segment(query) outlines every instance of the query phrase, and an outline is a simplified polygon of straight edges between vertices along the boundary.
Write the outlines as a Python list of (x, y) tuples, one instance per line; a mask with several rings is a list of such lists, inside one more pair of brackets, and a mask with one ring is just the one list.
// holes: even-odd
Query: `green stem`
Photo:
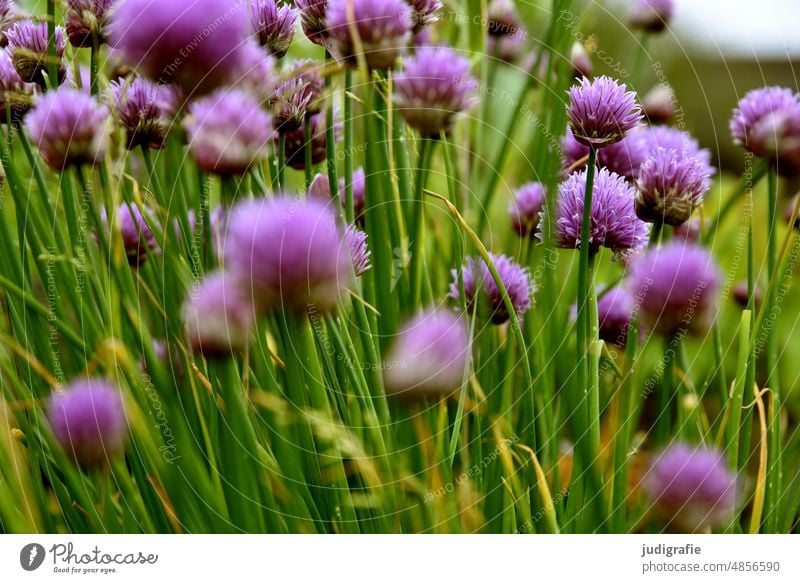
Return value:
[[(333, 98), (331, 96), (326, 112), (326, 146), (327, 168), (329, 184), (331, 195), (339, 199), (337, 167), (336, 150), (336, 146), (334, 108)], [(330, 94), (332, 84), (331, 75), (325, 75), (325, 82), (326, 94)], [(325, 56), (326, 67), (332, 65), (334, 61), (326, 49)], [(345, 95), (345, 103), (348, 97)]]
[[(353, 130), (354, 126), (353, 119), (353, 109), (352, 100), (350, 97), (353, 87), (352, 71), (349, 68), (345, 73), (344, 115), (344, 157), (345, 187), (344, 191), (345, 199), (346, 218), (348, 223), (353, 223), (355, 220), (355, 205), (353, 191), (353, 174), (354, 170), (353, 157)], [(336, 188), (338, 193), (338, 182)]]
[(424, 216), (424, 191), (434, 144), (433, 140), (422, 136), (420, 144), (415, 186), (414, 209), (411, 229), (409, 235), (414, 251), (411, 256), (410, 270), (411, 292), (411, 305), (416, 306), (420, 304), (422, 281), (422, 270), (424, 254), (424, 237), (425, 233)]
[(56, 47), (55, 32), (56, 28), (55, 7), (55, 0), (47, 0), (47, 15), (48, 37), (48, 78), (50, 88), (54, 88), (58, 86), (58, 65), (56, 53)]
[[(766, 386), (771, 389), (773, 396), (773, 405), (768, 422), (768, 436), (769, 450), (766, 492), (765, 529), (767, 533), (776, 533), (779, 515), (779, 503), (782, 491), (780, 419), (781, 402), (778, 364), (778, 346), (777, 323), (773, 322), (766, 330), (766, 357), (767, 363)], [(772, 284), (767, 291), (764, 308), (767, 318), (773, 318), (777, 297), (778, 256), (777, 251), (778, 226), (777, 179), (775, 167), (770, 165), (767, 172), (768, 184), (768, 275)]]
[(91, 94), (96, 96), (99, 92), (99, 56), (100, 44), (96, 33), (93, 31), (92, 38), (92, 42), (90, 58), (90, 82)]
[(279, 135), (278, 150), (276, 176), (276, 183), (278, 188), (282, 189), (284, 185), (284, 174), (286, 162), (285, 155), (285, 147), (286, 139), (285, 134), (281, 132)]
[(309, 116), (306, 116), (304, 123), (304, 146), (303, 150), (304, 154), (304, 162), (305, 184), (307, 190), (313, 179), (313, 168), (312, 145), (312, 125)]

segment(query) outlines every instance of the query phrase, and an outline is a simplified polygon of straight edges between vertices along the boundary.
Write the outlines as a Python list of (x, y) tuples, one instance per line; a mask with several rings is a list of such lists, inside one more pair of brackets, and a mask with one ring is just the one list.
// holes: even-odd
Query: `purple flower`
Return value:
[(777, 163), (777, 169), (783, 174), (795, 175), (800, 169), (800, 103), (780, 111), (768, 114), (756, 123), (750, 134), (750, 143), (762, 153), (760, 155)]
[[(634, 209), (635, 189), (620, 176), (601, 167), (596, 173), (594, 182), (591, 215), (590, 236), (590, 252), (596, 252), (603, 246), (615, 251), (623, 251), (642, 247), (646, 244), (650, 226), (637, 218)], [(559, 187), (558, 200), (556, 211), (556, 241), (559, 246), (566, 248), (577, 248), (581, 245), (580, 236), (582, 223), (587, 170), (571, 174)]]
[(252, 303), (233, 277), (222, 272), (215, 272), (205, 276), (198, 287), (191, 292), (183, 307), (182, 316), (190, 346), (206, 358), (221, 358), (246, 348), (250, 338), (250, 330), (255, 318), (255, 311)]
[(247, 37), (247, 14), (245, 5), (224, 0), (121, 0), (111, 16), (109, 44), (120, 51), (127, 63), (137, 68), (146, 76), (160, 83), (176, 83), (189, 98), (196, 92), (208, 93), (227, 82), (230, 72), (236, 70), (242, 47)]
[(622, 140), (642, 119), (640, 107), (636, 102), (636, 93), (627, 90), (626, 86), (606, 76), (601, 76), (592, 81), (584, 78), (579, 81), (579, 85), (572, 87), (569, 91), (570, 103), (567, 110), (570, 126), (575, 139), (588, 147), (601, 148)]
[(325, 89), (325, 81), (320, 74), (321, 63), (315, 61), (310, 59), (295, 60), (291, 65), (290, 72), (291, 76), (300, 80), (306, 84), (302, 92), (312, 95), (307, 108), (307, 114), (314, 114), (320, 112), (323, 108)]
[(725, 525), (732, 517), (736, 504), (736, 477), (727, 468), (724, 457), (718, 450), (707, 448), (695, 448), (679, 443), (666, 448), (655, 460), (646, 475), (643, 485), (658, 513), (673, 526), (685, 532), (696, 532)]
[[(33, 95), (38, 87), (34, 84), (28, 83), (23, 81), (15, 69), (8, 51), (0, 49), (0, 123), (18, 122), (29, 109), (33, 99)], [(8, 120), (6, 104), (11, 112), (11, 119)]]
[[(733, 300), (743, 308), (748, 308), (749, 292), (749, 284), (747, 280), (739, 280), (733, 287), (731, 291), (731, 296)], [(756, 284), (754, 291), (754, 302), (757, 307), (760, 306), (763, 300), (763, 290)]]
[(438, 137), (442, 131), (449, 131), (458, 115), (470, 109), (477, 101), (474, 94), (478, 81), (469, 73), (470, 65), (467, 59), (459, 56), (451, 49), (444, 47), (420, 47), (413, 56), (405, 59), (403, 65), (403, 71), (395, 76), (396, 106), (408, 124), (425, 136)]
[(110, 460), (123, 452), (128, 430), (128, 424), (121, 394), (109, 381), (96, 378), (86, 378), (73, 381), (64, 390), (54, 393), (49, 402), (48, 411), (48, 419), (54, 436), (65, 452), (73, 458), (76, 463), (86, 467), (106, 466)]
[(326, 46), (328, 36), (327, 17), (327, 10), (328, 0), (296, 0), (295, 5), (300, 12), (302, 28), (309, 40), (314, 43), (322, 46)]
[[(673, 240), (678, 240), (691, 243), (699, 243), (702, 233), (703, 224), (699, 216), (694, 216), (684, 223), (678, 226), (673, 229)], [(705, 227), (708, 228), (707, 220)]]
[(108, 123), (110, 115), (108, 109), (84, 92), (67, 87), (63, 87), (55, 91), (48, 92), (36, 100), (35, 106), (26, 118), (25, 127), (30, 140), (38, 147), (40, 153), (50, 167), (58, 171), (64, 170), (69, 166), (98, 163), (105, 156), (109, 143), (109, 132)]
[(634, 302), (628, 290), (618, 285), (598, 299), (599, 338), (618, 348), (624, 348), (626, 344)]
[[(496, 324), (502, 324), (509, 320), (510, 316), (505, 306), (500, 290), (485, 261), (481, 258), (468, 257), (462, 271), (466, 308), (471, 312), (476, 309), (476, 297), (478, 304), (478, 313)], [(516, 314), (521, 317), (531, 306), (531, 296), (536, 292), (536, 286), (531, 280), (527, 269), (520, 266), (507, 256), (490, 254), (491, 259), (506, 289)], [(460, 303), (460, 291), (458, 270), (454, 269), (452, 273), (454, 280), (451, 284), (449, 296)]]
[(540, 182), (531, 182), (520, 187), (516, 192), (513, 200), (509, 205), (508, 210), (511, 220), (512, 228), (521, 237), (535, 237), (537, 232), (540, 219), (540, 214), (543, 210), (546, 200), (546, 189)]
[(707, 165), (701, 158), (693, 156), (684, 150), (680, 151), (659, 148), (642, 164), (639, 174), (635, 204), (637, 216), (642, 220), (653, 223), (664, 223), (674, 226), (682, 224), (690, 218), (695, 208), (701, 205), (705, 194), (712, 185)]
[(674, 115), (675, 111), (676, 97), (674, 91), (670, 85), (665, 82), (655, 86), (648, 92), (642, 100), (642, 104), (644, 116), (651, 124), (668, 123)]
[(406, 398), (427, 396), (446, 397), (458, 391), (465, 379), (469, 361), (470, 349), (469, 333), (464, 317), (449, 311), (429, 308), (420, 312), (402, 326), (384, 362), (384, 374), (387, 393)]
[(290, 6), (286, 5), (278, 6), (275, 0), (252, 0), (250, 6), (250, 25), (253, 34), (260, 44), (268, 49), (272, 55), (279, 59), (285, 55), (291, 45), (299, 12)]
[(112, 81), (109, 88), (113, 99), (117, 118), (126, 132), (126, 147), (130, 150), (140, 146), (158, 149), (163, 147), (179, 103), (178, 92), (174, 86), (160, 85), (143, 78), (137, 78), (130, 82), (124, 80)]
[(304, 312), (312, 307), (318, 311), (334, 310), (349, 282), (352, 259), (347, 241), (336, 221), (330, 205), (314, 199), (294, 199), (284, 195), (273, 198), (247, 201), (234, 207), (228, 222), (228, 232), (225, 243), (225, 264), (239, 281), (242, 288), (252, 295), (259, 307), (265, 310), (286, 309)]
[[(354, 218), (358, 221), (363, 218), (363, 214), (365, 206), (365, 199), (366, 181), (363, 167), (359, 167), (353, 171), (352, 181), (354, 209)], [(308, 191), (309, 196), (326, 202), (331, 200), (331, 196), (329, 180), (328, 176), (323, 174), (317, 174), (310, 185)], [(342, 208), (346, 208), (345, 178), (343, 177), (338, 180), (338, 195)]]
[(371, 253), (367, 244), (367, 234), (363, 231), (352, 225), (348, 225), (345, 232), (353, 264), (355, 276), (359, 277), (368, 271), (371, 267), (369, 262)]
[[(518, 27), (513, 34), (507, 35), (489, 35), (486, 40), (486, 51), (492, 57), (508, 63), (512, 63), (518, 61), (525, 52), (527, 44), (528, 32), (524, 27)], [(529, 70), (528, 66), (520, 65), (521, 70)]]
[(761, 158), (766, 154), (763, 141), (755, 138), (765, 136), (753, 136), (754, 131), (759, 123), (773, 114), (794, 110), (800, 102), (800, 96), (785, 88), (777, 87), (767, 87), (749, 91), (740, 101), (731, 118), (730, 127), (735, 143), (744, 147)]
[[(413, 21), (413, 13), (411, 7), (403, 0), (329, 0), (327, 10), (328, 31), (334, 54), (346, 62), (354, 64), (358, 50), (362, 50), (367, 66), (372, 69), (391, 69), (410, 40)], [(351, 33), (351, 25), (356, 28), (360, 48)]]
[(189, 107), (189, 116), (184, 121), (189, 139), (189, 147), (200, 168), (204, 171), (224, 176), (241, 175), (245, 173), (254, 165), (265, 159), (267, 155), (267, 145), (272, 135), (272, 122), (269, 114), (261, 108), (259, 102), (244, 91), (232, 89), (222, 89), (209, 96), (193, 102)]
[[(138, 205), (134, 203), (123, 203), (118, 207), (117, 222), (128, 262), (133, 267), (139, 267), (146, 261), (149, 252), (155, 250), (158, 246), (153, 232), (148, 223), (155, 224), (156, 218), (152, 210), (145, 206), (146, 219)], [(107, 221), (104, 213), (103, 220)]]
[(673, 241), (659, 248), (653, 248), (633, 262), (628, 280), (629, 289), (636, 300), (639, 318), (647, 328), (665, 336), (681, 334), (688, 332), (702, 332), (707, 329), (716, 312), (721, 278), (717, 265), (707, 250), (694, 244), (677, 241)]
[(94, 36), (99, 44), (106, 42), (106, 29), (111, 11), (118, 0), (68, 0), (65, 25), (68, 38), (71, 44), (76, 47), (92, 47)]
[[(326, 131), (326, 112), (320, 112), (309, 117), (307, 121), (303, 121), (303, 126), (285, 135), (285, 156), (287, 165), (296, 170), (303, 170), (305, 166), (305, 150), (306, 146), (305, 129), (305, 123), (310, 123), (311, 142), (310, 143), (312, 164), (319, 164), (325, 160), (327, 152), (326, 147), (327, 142)], [(335, 121), (334, 130), (334, 135), (337, 142), (341, 139), (341, 123)]]
[[(634, 181), (638, 178), (641, 165), (646, 159), (660, 148), (682, 151), (691, 156), (702, 161), (705, 166), (703, 172), (712, 175), (716, 171), (711, 165), (711, 153), (706, 149), (701, 149), (697, 141), (684, 131), (664, 126), (650, 127), (638, 126), (618, 142), (597, 151), (597, 161), (598, 165)], [(568, 171), (585, 168), (589, 149), (574, 138), (568, 127), (566, 134), (562, 141), (562, 151), (564, 155), (564, 168)]]
[(309, 107), (314, 96), (307, 82), (303, 78), (293, 77), (278, 84), (277, 88), (270, 102), (272, 108), (275, 127), (280, 134), (287, 134), (295, 131), (302, 126), (309, 111)]
[(523, 26), (519, 15), (513, 0), (491, 0), (487, 8), (488, 24), (487, 26), (489, 35), (493, 37), (513, 36)]
[[(785, 208), (784, 215), (784, 219), (787, 225), (792, 226), (792, 218), (794, 214), (794, 210), (798, 200), (799, 195), (795, 195), (788, 203)], [(795, 219), (793, 226), (797, 229), (800, 229), (800, 213)]]
[[(14, 24), (12, 28), (6, 31), (6, 35), (8, 42), (8, 49), (11, 53), (13, 64), (23, 81), (36, 84), (43, 88), (46, 86), (44, 76), (48, 71), (48, 26), (46, 22), (37, 23), (31, 20), (24, 20)], [(65, 78), (66, 72), (62, 59), (65, 46), (64, 31), (60, 26), (55, 28), (56, 57), (58, 61), (58, 74), (57, 85), (61, 84)]]
[(651, 32), (661, 32), (667, 27), (673, 15), (674, 9), (674, 0), (635, 0), (633, 5), (629, 14), (629, 23), (632, 28), (636, 28)]
[(414, 35), (418, 33), (429, 25), (437, 21), (439, 17), (438, 12), (443, 6), (441, 0), (407, 0), (408, 4), (413, 8), (413, 13), (412, 17), (414, 26), (413, 31)]
[(584, 77), (588, 78), (592, 76), (594, 71), (594, 67), (585, 46), (582, 42), (577, 41), (572, 44), (570, 55), (570, 62), (574, 75), (579, 78)]
[(278, 81), (275, 70), (275, 60), (255, 41), (250, 39), (240, 48), (240, 57), (231, 75), (231, 86), (248, 93), (263, 103), (270, 102), (275, 92)]

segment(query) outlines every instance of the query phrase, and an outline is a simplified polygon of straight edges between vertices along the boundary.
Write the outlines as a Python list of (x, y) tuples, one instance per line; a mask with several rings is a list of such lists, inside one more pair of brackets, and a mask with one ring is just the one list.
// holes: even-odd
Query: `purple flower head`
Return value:
[(300, 12), (301, 22), (304, 33), (311, 42), (322, 46), (326, 46), (328, 36), (327, 17), (327, 10), (328, 0), (296, 0), (295, 5)]
[(768, 153), (764, 150), (763, 135), (754, 136), (754, 131), (759, 123), (773, 114), (792, 110), (797, 107), (800, 102), (800, 96), (785, 88), (777, 87), (766, 87), (750, 91), (742, 98), (733, 113), (730, 123), (730, 128), (735, 143), (744, 147), (758, 156), (763, 157)]
[(111, 11), (118, 0), (67, 0), (67, 7), (65, 29), (70, 42), (74, 47), (92, 47), (94, 37), (101, 44), (106, 42), (106, 29)]
[[(372, 69), (391, 69), (410, 40), (413, 21), (413, 12), (406, 0), (329, 0), (327, 10), (328, 30), (334, 53), (346, 62), (353, 64), (360, 49), (368, 67)], [(355, 27), (358, 38), (354, 38), (351, 32), (351, 26)]]
[(652, 88), (645, 96), (642, 100), (642, 104), (644, 116), (650, 123), (657, 124), (669, 123), (675, 114), (676, 97), (674, 91), (670, 85), (666, 83), (662, 83)]
[(292, 42), (299, 12), (295, 9), (287, 5), (279, 6), (275, 0), (252, 0), (250, 6), (250, 23), (252, 34), (263, 47), (267, 48), (272, 55), (279, 59), (285, 55)]
[[(731, 291), (731, 297), (741, 308), (748, 308), (749, 292), (749, 285), (747, 280), (739, 280), (733, 287)], [(754, 291), (754, 302), (756, 307), (760, 306), (763, 300), (763, 290), (756, 284)]]
[(695, 448), (679, 442), (667, 448), (653, 462), (645, 478), (643, 485), (658, 513), (674, 527), (685, 532), (696, 532), (725, 525), (732, 517), (736, 504), (737, 485), (735, 475), (728, 470), (722, 452), (708, 448)]
[[(0, 123), (18, 122), (28, 110), (33, 100), (33, 96), (37, 88), (35, 84), (24, 82), (16, 71), (8, 51), (0, 49)], [(6, 104), (11, 112), (11, 119), (8, 120)]]
[[(156, 218), (151, 208), (144, 207), (148, 216), (146, 220), (142, 211), (136, 203), (123, 203), (118, 207), (117, 222), (128, 262), (133, 267), (139, 267), (146, 261), (149, 252), (156, 250), (158, 246), (153, 232), (148, 223), (155, 224)], [(104, 213), (103, 220), (107, 220)]]
[(407, 0), (408, 4), (413, 8), (413, 33), (417, 34), (431, 24), (435, 22), (439, 19), (439, 11), (443, 6), (441, 0)]
[(359, 277), (371, 268), (370, 261), (370, 253), (367, 243), (367, 234), (363, 231), (352, 225), (348, 225), (345, 231), (345, 233), (353, 264), (355, 276)]
[(487, 8), (488, 14), (488, 32), (491, 37), (509, 37), (515, 35), (522, 26), (521, 20), (513, 0), (491, 0)]
[[(678, 240), (690, 243), (696, 243), (700, 241), (702, 233), (703, 224), (699, 216), (692, 216), (689, 220), (673, 229), (673, 240)], [(706, 227), (708, 226), (706, 221)]]
[[(646, 244), (650, 226), (637, 218), (634, 209), (635, 189), (620, 176), (603, 168), (596, 171), (593, 192), (590, 233), (590, 252), (596, 252), (603, 246), (615, 251), (622, 251), (641, 248)], [(558, 200), (556, 211), (556, 242), (561, 248), (577, 248), (581, 245), (580, 236), (582, 223), (587, 170), (571, 174), (559, 187)]]
[(768, 114), (757, 122), (750, 133), (751, 144), (760, 151), (762, 156), (776, 162), (777, 168), (782, 174), (795, 175), (800, 169), (800, 103), (779, 111)]
[(53, 435), (62, 448), (79, 465), (87, 467), (106, 466), (110, 460), (123, 452), (128, 430), (128, 424), (121, 394), (117, 388), (107, 380), (95, 378), (84, 378), (72, 382), (62, 391), (54, 393), (49, 402), (48, 411), (48, 419)]
[(625, 348), (634, 303), (629, 291), (625, 287), (617, 286), (598, 299), (599, 337), (606, 342), (619, 348)]
[(570, 127), (575, 138), (584, 145), (597, 148), (601, 148), (622, 140), (642, 119), (641, 109), (636, 102), (636, 93), (627, 90), (626, 86), (605, 75), (590, 81), (584, 77), (569, 90), (570, 103), (567, 110)]
[(327, 174), (317, 173), (314, 177), (308, 188), (307, 193), (308, 197), (317, 199), (322, 202), (326, 202), (330, 201), (331, 197), (330, 182)]
[(444, 47), (420, 47), (414, 55), (405, 59), (403, 65), (403, 71), (395, 76), (396, 106), (408, 124), (425, 136), (438, 137), (442, 131), (449, 131), (458, 115), (468, 110), (476, 103), (475, 90), (478, 84), (476, 80), (470, 73), (470, 64), (466, 58), (458, 56), (452, 49)]
[(629, 23), (631, 27), (651, 32), (661, 32), (668, 26), (672, 17), (674, 10), (674, 0), (634, 0), (634, 3), (629, 14)]
[(38, 98), (33, 109), (26, 117), (25, 128), (30, 139), (38, 148), (40, 153), (50, 167), (59, 172), (67, 167), (98, 163), (105, 156), (109, 143), (109, 129), (108, 124), (110, 115), (108, 109), (86, 93), (69, 87), (63, 87), (55, 91), (49, 92)]
[[(44, 76), (47, 72), (49, 63), (48, 50), (48, 24), (44, 22), (35, 22), (31, 20), (24, 20), (14, 24), (12, 28), (6, 31), (6, 35), (8, 42), (8, 49), (11, 53), (14, 66), (23, 81), (36, 84), (43, 88), (46, 86)], [(55, 27), (56, 57), (58, 67), (58, 75), (57, 84), (61, 84), (65, 78), (66, 70), (62, 60), (65, 47), (64, 32), (63, 28)]]
[(637, 302), (639, 319), (647, 328), (665, 336), (681, 334), (687, 332), (703, 332), (709, 327), (717, 308), (721, 275), (713, 257), (703, 248), (694, 244), (677, 241), (673, 241), (661, 247), (651, 249), (632, 264), (628, 281), (629, 289)]
[(259, 102), (244, 91), (232, 89), (223, 89), (194, 102), (189, 107), (189, 115), (184, 121), (189, 139), (189, 147), (200, 168), (204, 171), (224, 176), (241, 175), (245, 173), (255, 164), (267, 157), (267, 145), (272, 135), (272, 122), (269, 114), (261, 108)]
[(312, 89), (306, 81), (299, 77), (293, 77), (279, 83), (270, 103), (272, 108), (275, 127), (280, 134), (287, 134), (295, 131), (302, 126), (309, 112), (310, 105), (314, 97)]
[(540, 219), (540, 214), (543, 210), (546, 200), (546, 189), (540, 182), (531, 182), (520, 187), (516, 192), (513, 200), (509, 205), (508, 210), (511, 220), (512, 228), (521, 237), (535, 237)]
[(188, 340), (192, 349), (207, 358), (221, 358), (245, 349), (249, 343), (251, 326), (255, 318), (255, 311), (252, 303), (233, 277), (222, 272), (215, 272), (205, 276), (196, 289), (192, 290), (183, 307), (182, 316)]
[(428, 308), (420, 312), (402, 326), (384, 362), (386, 391), (391, 395), (408, 398), (429, 396), (440, 397), (452, 395), (459, 389), (464, 381), (469, 361), (470, 345), (468, 328), (464, 317), (448, 310)]
[(227, 266), (240, 283), (241, 288), (251, 294), (260, 308), (265, 310), (282, 309), (304, 312), (311, 308), (323, 312), (335, 309), (349, 282), (352, 261), (347, 240), (336, 221), (330, 204), (313, 199), (296, 199), (285, 196), (247, 201), (236, 206), (230, 215), (224, 253)]
[[(311, 162), (315, 165), (324, 161), (327, 153), (326, 148), (327, 141), (326, 130), (326, 112), (320, 112), (309, 117), (304, 123), (310, 123), (311, 142), (308, 147), (306, 143), (305, 132), (305, 125), (285, 135), (285, 156), (287, 165), (297, 170), (303, 170), (305, 166), (305, 148), (311, 147)], [(334, 134), (336, 142), (340, 141), (342, 125), (337, 120), (334, 125)]]
[[(506, 35), (489, 35), (486, 40), (487, 52), (492, 57), (508, 63), (512, 63), (518, 61), (525, 52), (527, 45), (528, 33), (526, 29), (520, 26), (512, 34)], [(521, 68), (525, 70), (530, 68), (521, 65)]]
[(311, 99), (307, 107), (307, 113), (312, 114), (320, 112), (323, 108), (325, 93), (325, 81), (320, 74), (321, 63), (310, 59), (302, 59), (293, 62), (290, 70), (292, 77), (299, 79), (305, 83), (303, 92), (311, 95)]
[[(479, 314), (485, 317), (495, 324), (502, 324), (509, 320), (510, 316), (505, 306), (500, 290), (485, 261), (481, 258), (468, 257), (462, 269), (466, 308), (471, 312), (476, 309), (476, 300)], [(507, 291), (515, 312), (518, 316), (522, 316), (531, 306), (531, 296), (536, 292), (536, 286), (531, 280), (527, 269), (520, 266), (508, 256), (489, 254)], [(452, 273), (454, 281), (451, 283), (449, 296), (460, 303), (460, 291), (458, 270), (454, 269)]]
[(577, 41), (572, 44), (570, 55), (570, 62), (575, 77), (582, 78), (587, 78), (592, 76), (594, 71), (594, 67), (585, 46), (582, 42)]
[(230, 79), (232, 87), (245, 91), (263, 103), (270, 102), (276, 90), (278, 81), (275, 69), (275, 60), (255, 41), (250, 39), (240, 48), (240, 57)]
[(244, 3), (233, 3), (228, 0), (122, 0), (112, 13), (109, 27), (109, 43), (121, 53), (125, 61), (151, 79), (160, 83), (176, 83), (187, 97), (192, 97), (196, 92), (208, 93), (227, 82), (230, 72), (236, 70), (241, 50), (247, 36), (247, 12)]
[(179, 104), (178, 90), (174, 86), (160, 85), (143, 78), (137, 78), (130, 82), (124, 80), (112, 81), (109, 88), (113, 99), (116, 115), (126, 133), (126, 147), (130, 150), (140, 146), (160, 149), (164, 144)]
[(693, 156), (685, 150), (680, 151), (659, 148), (642, 164), (639, 174), (635, 204), (637, 216), (644, 221), (654, 223), (664, 223), (674, 226), (682, 224), (690, 218), (695, 208), (702, 204), (705, 194), (712, 185), (707, 165), (703, 159)]

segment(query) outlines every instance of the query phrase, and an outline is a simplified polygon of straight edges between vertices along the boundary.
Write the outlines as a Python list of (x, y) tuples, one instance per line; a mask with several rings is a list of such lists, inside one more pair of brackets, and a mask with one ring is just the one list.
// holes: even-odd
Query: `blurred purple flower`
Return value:
[(470, 349), (469, 333), (464, 317), (450, 311), (430, 308), (421, 311), (401, 327), (393, 344), (384, 361), (384, 375), (387, 392), (392, 395), (405, 398), (432, 396), (445, 397), (454, 394), (461, 386), (464, 381), (469, 361)]
[(439, 19), (439, 12), (443, 6), (441, 0), (406, 0), (413, 9), (413, 33), (416, 34)]
[(370, 253), (367, 243), (367, 234), (353, 225), (348, 225), (345, 232), (353, 264), (355, 276), (359, 277), (371, 268), (370, 262)]
[(620, 141), (639, 124), (642, 118), (641, 110), (636, 101), (636, 92), (628, 91), (625, 85), (605, 76), (601, 76), (591, 81), (583, 78), (569, 90), (570, 103), (567, 110), (570, 126), (575, 139), (584, 145), (596, 148), (601, 148)]
[[(478, 314), (488, 319), (494, 324), (502, 324), (509, 320), (510, 315), (505, 306), (501, 292), (485, 261), (481, 258), (468, 257), (462, 269), (465, 299), (468, 311), (478, 310)], [(515, 312), (518, 316), (522, 316), (531, 306), (531, 297), (537, 288), (530, 278), (527, 268), (523, 268), (506, 255), (489, 254), (507, 291)], [(449, 296), (457, 302), (461, 300), (458, 270), (452, 269), (453, 280), (451, 284)]]
[(592, 76), (594, 71), (594, 67), (585, 46), (583, 42), (575, 41), (572, 46), (570, 52), (570, 63), (575, 77), (581, 78), (583, 77), (588, 78)]
[(76, 47), (92, 47), (94, 37), (99, 44), (106, 43), (106, 29), (111, 12), (118, 0), (67, 0), (67, 7), (65, 28), (67, 35), (71, 44)]
[(34, 107), (26, 117), (25, 128), (31, 142), (37, 146), (41, 155), (50, 167), (57, 171), (63, 170), (70, 166), (98, 163), (104, 157), (109, 145), (109, 121), (110, 115), (108, 109), (86, 93), (69, 87), (63, 87), (55, 91), (48, 92), (37, 99)]
[(654, 87), (646, 94), (642, 100), (642, 107), (645, 118), (652, 124), (662, 124), (667, 123), (671, 120), (675, 113), (675, 109), (676, 99), (674, 91), (670, 85), (665, 82), (659, 84)]
[[(19, 122), (29, 109), (33, 101), (33, 96), (37, 89), (35, 84), (24, 82), (15, 69), (8, 51), (0, 48), (0, 123)], [(11, 113), (11, 120), (7, 115), (7, 103)]]
[(128, 431), (128, 424), (121, 394), (117, 388), (109, 381), (97, 378), (86, 378), (73, 381), (62, 391), (54, 393), (49, 401), (48, 418), (54, 437), (68, 455), (81, 466), (94, 467), (107, 465), (110, 460), (123, 452)]
[(414, 55), (405, 59), (403, 65), (403, 71), (395, 76), (396, 107), (408, 124), (425, 136), (438, 137), (442, 131), (449, 132), (456, 117), (471, 108), (477, 101), (475, 94), (478, 82), (470, 73), (470, 65), (467, 59), (456, 54), (452, 49), (444, 47), (420, 47)]
[(629, 292), (625, 287), (617, 286), (598, 299), (599, 338), (610, 344), (619, 348), (624, 348), (626, 344), (634, 302)]
[(302, 312), (312, 309), (322, 312), (335, 309), (349, 281), (352, 260), (347, 240), (337, 223), (330, 204), (314, 199), (295, 199), (280, 195), (270, 199), (252, 200), (238, 204), (231, 212), (225, 244), (225, 265), (239, 281), (242, 288), (252, 295), (259, 307), (264, 310), (285, 309)]
[(710, 326), (717, 308), (721, 275), (715, 261), (708, 251), (697, 245), (680, 241), (673, 241), (661, 247), (651, 249), (632, 263), (628, 280), (628, 287), (635, 299), (639, 319), (649, 329), (666, 336), (695, 332), (702, 333)]
[(276, 90), (278, 81), (275, 69), (275, 59), (264, 50), (256, 41), (250, 39), (240, 48), (240, 57), (230, 77), (232, 87), (246, 92), (263, 103), (268, 103), (272, 98)]
[(222, 89), (209, 96), (192, 102), (189, 108), (189, 115), (184, 121), (189, 139), (189, 147), (200, 168), (204, 171), (224, 176), (241, 175), (245, 173), (254, 165), (265, 159), (267, 155), (267, 146), (273, 133), (270, 115), (261, 108), (257, 100), (241, 90)]
[(661, 32), (669, 25), (674, 11), (674, 0), (634, 0), (634, 3), (629, 14), (629, 23), (631, 27), (644, 30), (650, 32)]
[(255, 311), (252, 303), (233, 277), (222, 272), (215, 272), (206, 275), (196, 288), (192, 290), (183, 307), (182, 316), (189, 343), (193, 350), (208, 358), (222, 358), (247, 347), (250, 337), (250, 330), (255, 318)]
[[(326, 129), (326, 112), (320, 112), (309, 117), (301, 127), (285, 135), (285, 156), (287, 165), (296, 170), (303, 170), (305, 166), (305, 150), (306, 146), (305, 129), (305, 123), (310, 123), (311, 142), (310, 143), (312, 164), (319, 164), (325, 160), (327, 153), (326, 146), (327, 142)], [(341, 138), (342, 124), (336, 120), (334, 127), (334, 136), (337, 143)], [(338, 119), (335, 113), (334, 119)]]
[(295, 4), (300, 13), (302, 26), (304, 33), (311, 42), (323, 46), (327, 46), (328, 31), (327, 20), (327, 10), (328, 0), (295, 0)]
[[(155, 224), (156, 220), (155, 214), (150, 208), (144, 207), (148, 217), (147, 221), (139, 206), (135, 202), (128, 203), (124, 202), (118, 207), (117, 218), (117, 223), (129, 265), (133, 267), (139, 267), (145, 263), (149, 253), (158, 247), (154, 234), (148, 223)], [(103, 219), (108, 228), (105, 212), (103, 212)]]
[(358, 48), (351, 32), (351, 26), (355, 26), (363, 56), (368, 67), (372, 69), (388, 69), (392, 68), (410, 40), (413, 21), (413, 12), (406, 0), (329, 0), (327, 8), (328, 31), (334, 54), (340, 59), (355, 65)]
[(248, 28), (246, 4), (226, 0), (121, 0), (112, 14), (109, 26), (109, 44), (120, 52), (126, 62), (151, 79), (163, 84), (176, 83), (189, 99), (197, 93), (208, 93), (227, 82), (231, 72), (237, 70), (242, 47), (245, 43)]
[(709, 528), (725, 526), (732, 517), (735, 509), (737, 492), (736, 477), (727, 468), (724, 456), (717, 450), (703, 447), (695, 448), (679, 442), (667, 448), (653, 462), (645, 478), (643, 485), (658, 513), (672, 526), (686, 532), (699, 532)]
[(508, 207), (512, 228), (521, 237), (535, 237), (538, 230), (540, 215), (544, 208), (546, 200), (546, 189), (540, 182), (531, 182), (520, 187), (515, 191), (514, 198)]
[[(594, 181), (590, 231), (590, 252), (596, 252), (603, 246), (615, 251), (623, 251), (643, 247), (647, 242), (650, 226), (636, 217), (634, 206), (635, 189), (620, 176), (601, 167), (596, 173)], [(587, 171), (583, 170), (572, 174), (560, 185), (556, 213), (556, 242), (558, 246), (566, 248), (580, 248), (580, 236), (582, 223)]]

